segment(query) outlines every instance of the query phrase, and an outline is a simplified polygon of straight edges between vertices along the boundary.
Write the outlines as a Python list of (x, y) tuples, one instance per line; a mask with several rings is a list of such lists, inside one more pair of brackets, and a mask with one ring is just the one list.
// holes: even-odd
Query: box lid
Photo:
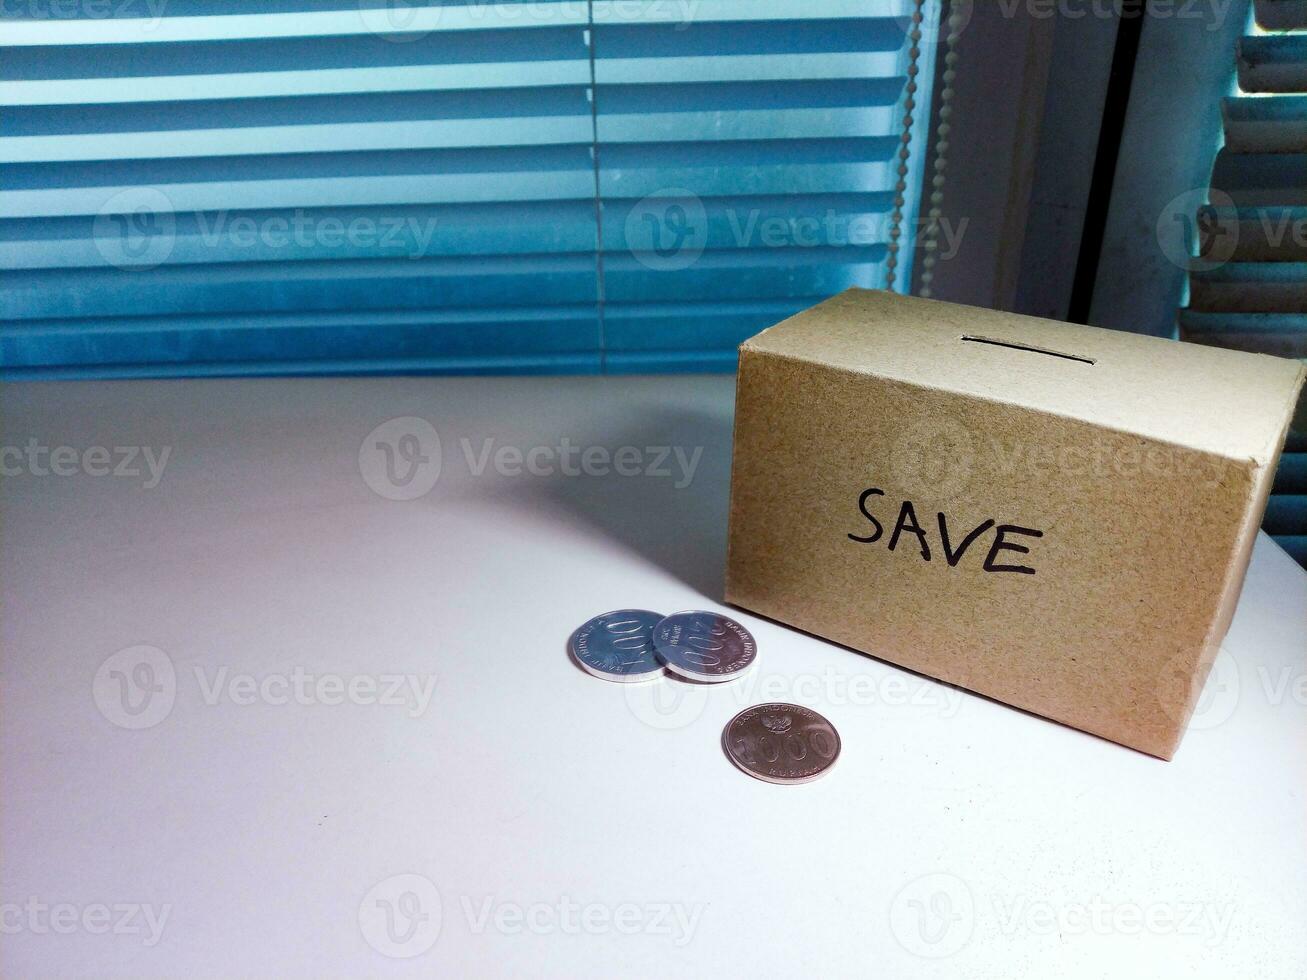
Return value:
[(1301, 385), (1305, 367), (1297, 361), (904, 296), (879, 290), (850, 289), (751, 338), (741, 348), (742, 353), (765, 353), (1017, 405), (1219, 455), (1267, 462), (1277, 451), (1289, 403)]

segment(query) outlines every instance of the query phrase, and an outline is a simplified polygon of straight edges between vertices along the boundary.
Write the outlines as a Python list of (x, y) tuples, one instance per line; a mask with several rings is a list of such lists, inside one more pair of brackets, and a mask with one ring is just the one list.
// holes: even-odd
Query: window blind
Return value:
[(400, 371), (558, 371), (730, 369), (736, 344), (755, 331), (848, 285), (901, 285), (909, 280), (923, 159), (928, 98), (938, 0), (592, 0), (407, 5), (353, 0), (288, 0), (275, 6), (247, 0), (127, 0), (111, 5), (78, 5), (72, 17), (37, 16), (35, 4), (0, 24), (0, 263), (0, 357), (8, 377)]
[[(1307, 358), (1307, 4), (1299, 0), (1255, 0), (1253, 31), (1241, 40), (1238, 55), (1238, 91), (1223, 103), (1225, 143), (1215, 159), (1209, 203), (1197, 221), (1199, 252), (1191, 272), (1189, 306), (1180, 313), (1181, 336), (1188, 340), (1283, 356)], [(1307, 567), (1307, 421), (1300, 405), (1268, 506), (1263, 528)]]

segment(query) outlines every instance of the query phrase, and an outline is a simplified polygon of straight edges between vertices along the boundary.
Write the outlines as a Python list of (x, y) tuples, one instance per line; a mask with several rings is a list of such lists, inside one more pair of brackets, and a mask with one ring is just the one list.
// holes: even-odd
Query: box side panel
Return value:
[(1208, 676), (1231, 624), (1242, 590), (1259, 528), (1262, 522), (1292, 417), (1291, 406), (1297, 403), (1302, 383), (1302, 376), (1285, 411), (1283, 424), (1268, 456), (1269, 462), (1263, 465), (1253, 458), (1241, 462), (1247, 472), (1250, 494), (1235, 547), (1227, 566), (1228, 572), (1222, 600), (1205, 642), (1203, 651), (1190, 680), (1189, 701), (1183, 713), (1185, 727), (1197, 706)]
[[(742, 422), (751, 424), (763, 408), (761, 395), (765, 390), (765, 364), (758, 364), (764, 357), (750, 351), (745, 347), (740, 347), (737, 367), (730, 490), (730, 502), (728, 516), (727, 554), (724, 589), (724, 599), (727, 603), (740, 604), (734, 597), (739, 593), (734, 583), (736, 530), (738, 523), (736, 508), (736, 490), (740, 486), (738, 472), (743, 460), (738, 450)], [(758, 385), (757, 376), (762, 373), (762, 387)]]
[(1190, 683), (1218, 614), (1253, 486), (1247, 469), (1229, 460), (1026, 409), (756, 352), (741, 376), (736, 422), (727, 600), (848, 646), (1156, 755), (1170, 757), (1191, 705)]

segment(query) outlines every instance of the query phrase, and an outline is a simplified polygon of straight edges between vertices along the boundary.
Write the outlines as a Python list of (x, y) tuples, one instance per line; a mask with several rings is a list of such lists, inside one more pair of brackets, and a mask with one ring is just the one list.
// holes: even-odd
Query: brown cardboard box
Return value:
[(863, 290), (850, 290), (757, 335), (740, 347), (726, 601), (850, 647), (1161, 757), (1173, 756), (1233, 612), (1304, 369), (1298, 362)]

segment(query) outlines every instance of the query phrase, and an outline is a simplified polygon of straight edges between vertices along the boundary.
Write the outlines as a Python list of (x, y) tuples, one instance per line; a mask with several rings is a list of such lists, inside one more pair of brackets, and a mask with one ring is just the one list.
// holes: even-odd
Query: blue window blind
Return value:
[[(1224, 145), (1216, 157), (1209, 200), (1198, 220), (1198, 254), (1191, 270), (1189, 306), (1179, 314), (1182, 338), (1239, 349), (1307, 359), (1307, 4), (1300, 0), (1255, 0), (1253, 21), (1238, 50), (1238, 90), (1223, 103)], [(1263, 527), (1302, 564), (1307, 567), (1307, 407), (1301, 404), (1277, 475)]]
[(105, 5), (78, 4), (71, 17), (24, 15), (0, 23), (0, 310), (0, 359), (7, 377), (407, 371), (460, 372), (730, 369), (742, 338), (846, 286), (907, 284), (920, 197), (938, 0), (575, 0), (417, 5), (346, 0), (223, 0), (127, 0)]

